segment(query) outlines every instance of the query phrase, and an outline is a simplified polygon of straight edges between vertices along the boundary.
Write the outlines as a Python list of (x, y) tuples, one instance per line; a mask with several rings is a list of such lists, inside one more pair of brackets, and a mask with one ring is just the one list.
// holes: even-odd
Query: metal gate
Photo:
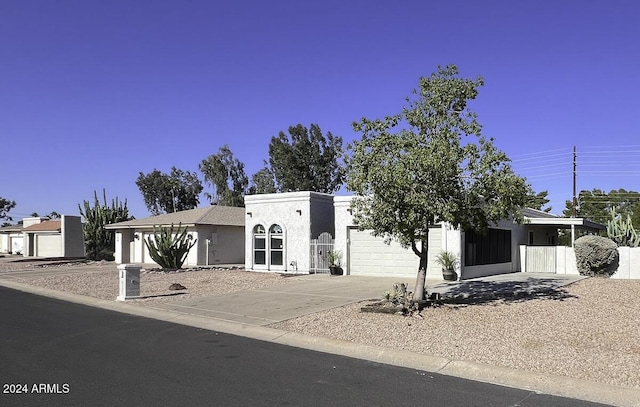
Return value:
[(556, 246), (527, 246), (525, 256), (525, 268), (526, 272), (556, 273), (556, 252), (557, 254)]
[(311, 239), (310, 256), (311, 261), (310, 268), (310, 273), (314, 274), (319, 273), (329, 273), (329, 266), (328, 253), (334, 249), (334, 240), (330, 233), (326, 232), (320, 234), (317, 239)]

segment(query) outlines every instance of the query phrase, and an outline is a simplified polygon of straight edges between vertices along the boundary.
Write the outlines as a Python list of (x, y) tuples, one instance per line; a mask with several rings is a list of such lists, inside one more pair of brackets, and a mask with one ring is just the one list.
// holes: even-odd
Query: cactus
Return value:
[(614, 207), (611, 211), (612, 219), (607, 222), (607, 231), (608, 237), (614, 241), (619, 246), (640, 247), (640, 238), (633, 225), (632, 220), (629, 214), (625, 220), (621, 215), (617, 214)]
[(154, 239), (149, 238), (145, 239), (145, 244), (152, 259), (163, 269), (180, 269), (185, 261), (189, 251), (196, 243), (198, 239), (192, 239), (190, 235), (187, 235), (187, 226), (183, 230), (180, 223), (175, 231), (172, 223), (170, 228), (154, 226)]
[(96, 191), (94, 191), (94, 200), (92, 208), (89, 201), (84, 201), (84, 211), (82, 206), (78, 204), (79, 211), (84, 220), (83, 228), (86, 253), (87, 258), (93, 260), (114, 260), (115, 244), (115, 231), (104, 229), (105, 225), (129, 220), (134, 218), (128, 216), (127, 200), (123, 203), (119, 202), (117, 197), (112, 201), (111, 207), (107, 207), (106, 192), (103, 188), (103, 204), (101, 205), (98, 199)]

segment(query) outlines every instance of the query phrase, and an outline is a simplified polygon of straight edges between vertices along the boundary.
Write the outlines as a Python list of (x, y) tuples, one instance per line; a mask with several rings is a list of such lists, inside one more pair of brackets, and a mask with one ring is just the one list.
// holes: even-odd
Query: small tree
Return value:
[(192, 240), (190, 235), (187, 234), (187, 227), (181, 229), (181, 223), (175, 230), (173, 223), (170, 228), (154, 226), (154, 240), (149, 237), (144, 241), (151, 257), (162, 269), (181, 269), (190, 250), (196, 243), (197, 239)]
[(355, 130), (363, 134), (362, 139), (352, 144), (353, 156), (349, 163), (347, 187), (356, 194), (352, 202), (355, 222), (360, 229), (371, 229), (376, 236), (392, 235), (405, 247), (410, 247), (420, 259), (413, 300), (423, 300), (425, 296), (425, 284), (429, 245), (429, 228), (440, 222), (447, 222), (464, 230), (485, 231), (492, 222), (511, 217), (516, 221), (522, 221), (521, 207), (525, 204), (529, 189), (524, 179), (514, 174), (510, 166), (508, 157), (494, 146), (493, 140), (483, 137), (475, 114), (467, 108), (467, 103), (476, 97), (478, 87), (484, 84), (482, 79), (465, 79), (457, 77), (458, 69), (454, 66), (447, 66), (428, 77), (420, 79), (420, 87), (414, 91), (416, 100), (407, 99), (408, 105), (398, 114), (375, 120), (364, 119), (353, 124)]
[(0, 220), (4, 220), (11, 221), (13, 220), (11, 216), (8, 214), (11, 209), (15, 208), (16, 204), (16, 202), (0, 197)]
[(97, 197), (97, 192), (94, 191), (94, 197), (93, 208), (89, 201), (84, 201), (83, 208), (79, 203), (78, 207), (81, 215), (84, 219), (83, 229), (85, 242), (86, 254), (87, 258), (93, 260), (114, 260), (115, 244), (115, 231), (105, 229), (105, 225), (129, 220), (134, 218), (128, 216), (127, 200), (123, 203), (119, 202), (117, 197), (111, 202), (111, 206), (107, 206), (106, 191), (103, 189), (103, 204), (101, 205)]

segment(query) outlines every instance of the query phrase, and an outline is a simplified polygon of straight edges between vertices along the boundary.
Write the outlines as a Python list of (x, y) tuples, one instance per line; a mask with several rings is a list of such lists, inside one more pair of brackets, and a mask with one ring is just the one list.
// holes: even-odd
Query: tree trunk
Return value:
[(429, 229), (427, 228), (424, 237), (421, 242), (421, 251), (418, 252), (414, 243), (413, 248), (415, 253), (419, 254), (420, 260), (420, 264), (413, 296), (413, 301), (420, 301), (426, 299), (426, 275), (428, 263), (428, 254), (429, 238), (428, 240)]

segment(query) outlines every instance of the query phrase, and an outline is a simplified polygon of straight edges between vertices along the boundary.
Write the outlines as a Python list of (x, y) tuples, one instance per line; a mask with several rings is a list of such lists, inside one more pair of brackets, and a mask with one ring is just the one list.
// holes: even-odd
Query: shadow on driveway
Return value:
[(430, 287), (429, 293), (439, 293), (444, 303), (469, 305), (489, 303), (498, 301), (511, 302), (521, 302), (536, 299), (545, 299), (561, 301), (570, 298), (577, 298), (562, 287), (582, 279), (581, 276), (561, 277), (525, 276), (521, 273), (517, 273), (510, 279), (497, 279), (485, 278), (461, 281), (456, 283), (450, 283), (440, 284)]

